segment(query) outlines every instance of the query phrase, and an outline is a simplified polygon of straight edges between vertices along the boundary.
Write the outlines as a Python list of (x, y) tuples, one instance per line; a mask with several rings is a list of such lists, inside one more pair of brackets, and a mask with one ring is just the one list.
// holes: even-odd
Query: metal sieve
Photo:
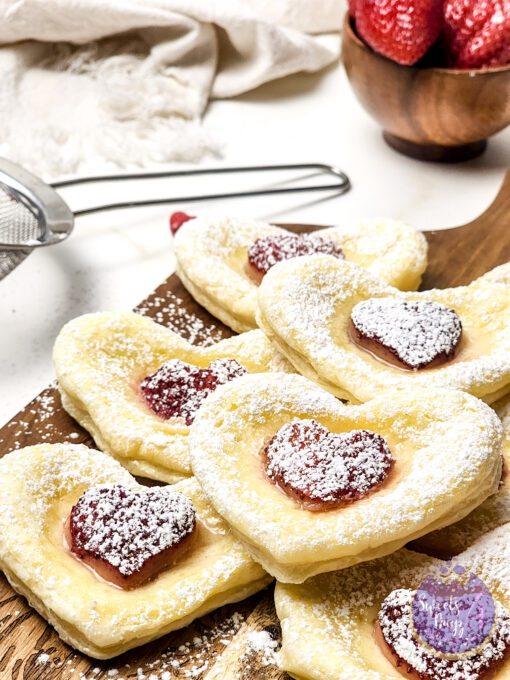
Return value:
[[(338, 194), (345, 193), (350, 187), (350, 180), (344, 172), (334, 166), (316, 163), (234, 167), (100, 176), (81, 178), (47, 184), (13, 162), (0, 158), (0, 280), (23, 261), (33, 249), (58, 243), (66, 239), (72, 231), (75, 217), (103, 211), (157, 205), (298, 192), (333, 191)], [(225, 193), (172, 197), (114, 203), (78, 210), (73, 212), (55, 189), (89, 183), (110, 182), (233, 173), (288, 171), (304, 170), (309, 172), (303, 179), (316, 175), (331, 175), (337, 179), (334, 183), (299, 186), (285, 186), (291, 182), (287, 181), (270, 187)]]

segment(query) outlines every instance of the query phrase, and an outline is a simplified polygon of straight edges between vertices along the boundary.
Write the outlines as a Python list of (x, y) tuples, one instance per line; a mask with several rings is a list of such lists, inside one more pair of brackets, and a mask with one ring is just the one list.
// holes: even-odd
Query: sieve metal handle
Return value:
[[(343, 195), (351, 186), (348, 176), (339, 168), (332, 165), (317, 163), (305, 163), (228, 167), (96, 176), (58, 181), (49, 185), (19, 166), (0, 157), (0, 183), (11, 189), (26, 200), (26, 206), (36, 218), (44, 217), (45, 230), (37, 239), (27, 240), (22, 245), (0, 241), (0, 250), (18, 251), (22, 248), (29, 251), (34, 248), (55, 244), (64, 240), (72, 231), (74, 224), (74, 217), (105, 211), (121, 209), (242, 197), (296, 193), (328, 191)], [(125, 201), (95, 206), (73, 211), (55, 190), (82, 184), (199, 176), (219, 174), (253, 173), (306, 170), (312, 173), (302, 177), (298, 177), (279, 183), (281, 186), (221, 193)], [(335, 177), (336, 181), (323, 184), (309, 184), (302, 186), (287, 186), (292, 183), (316, 175), (329, 175)]]
[(336, 182), (327, 184), (272, 188), (211, 194), (184, 196), (121, 202), (102, 205), (75, 211), (74, 216), (80, 216), (104, 211), (147, 206), (152, 206), (176, 203), (182, 203), (243, 197), (319, 191), (333, 191), (341, 195), (350, 189), (351, 184), (347, 175), (339, 168), (332, 165), (316, 163), (299, 163), (295, 164), (286, 164), (255, 166), (243, 166), (185, 170), (97, 176), (67, 180), (52, 183), (52, 187), (56, 189), (88, 183), (123, 181), (221, 174), (299, 170), (315, 171), (314, 174), (324, 174), (331, 175), (337, 178)]

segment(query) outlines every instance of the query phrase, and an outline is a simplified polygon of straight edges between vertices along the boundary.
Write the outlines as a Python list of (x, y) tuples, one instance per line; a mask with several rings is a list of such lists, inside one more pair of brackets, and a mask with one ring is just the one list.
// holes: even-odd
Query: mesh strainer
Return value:
[[(72, 231), (75, 217), (102, 211), (156, 205), (295, 192), (331, 191), (337, 194), (345, 193), (350, 187), (350, 181), (346, 174), (334, 166), (322, 164), (295, 164), (236, 167), (89, 177), (47, 184), (19, 166), (5, 159), (0, 159), (0, 280), (4, 277), (26, 258), (34, 248), (56, 244), (67, 238)], [(334, 183), (290, 186), (288, 180), (269, 187), (228, 193), (186, 196), (123, 202), (97, 206), (73, 212), (54, 189), (88, 183), (235, 173), (289, 171), (307, 171), (307, 175), (291, 181), (295, 181), (317, 175), (329, 175), (335, 177)]]

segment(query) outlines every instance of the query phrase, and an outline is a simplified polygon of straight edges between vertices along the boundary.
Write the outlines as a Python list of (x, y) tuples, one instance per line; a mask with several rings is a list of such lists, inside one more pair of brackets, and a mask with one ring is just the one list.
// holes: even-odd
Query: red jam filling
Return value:
[(383, 437), (370, 431), (358, 430), (335, 434), (314, 420), (295, 420), (281, 427), (264, 448), (263, 455), (267, 477), (301, 505), (310, 510), (329, 510), (359, 499), (379, 487), (387, 477), (395, 461)]
[(89, 488), (72, 508), (68, 522), (68, 539), (70, 550), (102, 578), (124, 589), (131, 589), (139, 586), (154, 578), (163, 570), (173, 565), (189, 550), (196, 532), (196, 517), (193, 505), (189, 498), (167, 486), (155, 487), (141, 491), (132, 491), (120, 485), (102, 485)]
[(233, 359), (220, 359), (213, 362), (206, 368), (202, 368), (174, 359), (166, 362), (152, 375), (145, 378), (140, 385), (140, 390), (147, 405), (155, 414), (164, 419), (175, 418), (183, 418), (188, 426), (193, 422), (196, 413), (207, 396), (213, 392), (217, 387), (247, 373), (246, 369)]
[(340, 246), (332, 240), (317, 235), (309, 234), (298, 235), (289, 233), (268, 235), (258, 239), (248, 248), (246, 271), (248, 275), (255, 283), (260, 284), (263, 277), (274, 265), (281, 261), (297, 257), (319, 253), (331, 255), (340, 259), (344, 258), (343, 252)]
[(442, 304), (428, 301), (407, 301), (394, 298), (371, 298), (355, 305), (351, 314), (349, 330), (350, 336), (357, 345), (369, 351), (382, 360), (405, 369), (416, 370), (438, 366), (454, 358), (461, 338), (462, 330), (461, 320), (454, 310)]

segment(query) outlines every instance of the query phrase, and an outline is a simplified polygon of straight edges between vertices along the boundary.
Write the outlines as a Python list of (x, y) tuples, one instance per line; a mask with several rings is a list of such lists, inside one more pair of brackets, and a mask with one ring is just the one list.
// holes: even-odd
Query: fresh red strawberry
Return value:
[(442, 0), (355, 0), (356, 22), (356, 28), (361, 38), (374, 50), (399, 63), (409, 65), (416, 63), (425, 53), (437, 39), (440, 33), (442, 22)]
[(480, 68), (492, 66), (503, 65), (510, 62), (510, 0), (446, 0), (444, 7), (444, 37), (450, 65), (457, 68)]
[(352, 18), (356, 19), (357, 13), (357, 9), (359, 2), (359, 0), (348, 0), (349, 12)]
[(176, 212), (171, 215), (169, 223), (170, 223), (170, 228), (172, 235), (175, 235), (176, 233), (182, 225), (184, 223), (189, 220), (194, 219), (194, 216), (190, 216), (183, 212)]

